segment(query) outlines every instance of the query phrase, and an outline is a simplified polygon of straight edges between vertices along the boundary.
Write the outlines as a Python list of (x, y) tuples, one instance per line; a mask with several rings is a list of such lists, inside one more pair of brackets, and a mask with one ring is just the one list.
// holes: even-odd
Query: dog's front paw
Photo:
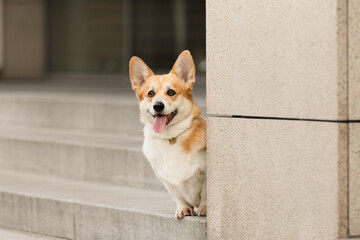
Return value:
[(207, 206), (205, 205), (203, 205), (199, 207), (198, 211), (197, 215), (198, 213), (198, 216), (206, 216), (207, 214)]
[(196, 214), (194, 210), (192, 209), (194, 208), (188, 207), (184, 207), (182, 208), (178, 208), (176, 211), (175, 215), (176, 219), (180, 219), (179, 220), (185, 217), (186, 216), (195, 216)]

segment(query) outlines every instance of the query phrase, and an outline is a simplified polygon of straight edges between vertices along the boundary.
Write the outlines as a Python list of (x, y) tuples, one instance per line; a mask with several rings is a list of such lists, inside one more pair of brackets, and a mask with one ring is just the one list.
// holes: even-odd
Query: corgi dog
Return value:
[[(206, 167), (206, 120), (201, 117), (201, 112), (194, 100), (192, 94), (192, 89), (195, 82), (195, 66), (190, 51), (183, 51), (179, 56), (170, 72), (164, 75), (155, 75), (151, 69), (138, 57), (132, 57), (129, 64), (129, 71), (131, 83), (139, 102), (140, 114), (140, 119), (144, 126), (144, 135), (143, 152), (158, 177), (177, 204), (175, 215), (176, 219), (181, 219), (185, 216), (206, 216), (207, 212)], [(198, 208), (195, 214), (194, 207)]]

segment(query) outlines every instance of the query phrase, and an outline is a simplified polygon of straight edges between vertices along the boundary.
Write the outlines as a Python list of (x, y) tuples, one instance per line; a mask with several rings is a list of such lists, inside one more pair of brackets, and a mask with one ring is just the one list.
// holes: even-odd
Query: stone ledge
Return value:
[(116, 239), (120, 236), (124, 239), (148, 239), (152, 237), (156, 239), (206, 239), (206, 218), (198, 217), (187, 217), (180, 221), (175, 219), (176, 204), (170, 198), (169, 193), (146, 190), (142, 190), (125, 187), (120, 187), (94, 183), (86, 183), (51, 177), (46, 177), (30, 174), (5, 171), (0, 171), (0, 226), (4, 227), (57, 237), (73, 239), (75, 235), (77, 239), (105, 239), (109, 240)]
[(0, 165), (2, 169), (10, 169), (63, 177), (81, 180), (94, 181), (131, 186), (156, 190), (164, 190), (163, 186), (155, 175), (149, 163), (145, 158), (141, 150), (142, 142), (142, 137), (125, 135), (87, 134), (75, 131), (71, 131), (37, 128), (5, 127), (0, 127)]
[(56, 238), (40, 235), (36, 234), (32, 234), (28, 232), (21, 231), (17, 231), (6, 229), (0, 229), (0, 239), (5, 240), (61, 240), (60, 238)]

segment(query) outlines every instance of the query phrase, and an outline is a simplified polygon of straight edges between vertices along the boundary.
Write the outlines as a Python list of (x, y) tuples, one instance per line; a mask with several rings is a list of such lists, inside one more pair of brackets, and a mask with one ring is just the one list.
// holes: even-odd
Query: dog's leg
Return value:
[(199, 216), (206, 216), (207, 214), (207, 187), (206, 183), (207, 181), (206, 176), (204, 179), (202, 188), (200, 194), (200, 203), (197, 214)]
[(175, 215), (176, 219), (180, 219), (179, 220), (185, 217), (186, 216), (195, 216), (196, 214), (192, 206), (182, 199), (177, 198), (177, 209)]

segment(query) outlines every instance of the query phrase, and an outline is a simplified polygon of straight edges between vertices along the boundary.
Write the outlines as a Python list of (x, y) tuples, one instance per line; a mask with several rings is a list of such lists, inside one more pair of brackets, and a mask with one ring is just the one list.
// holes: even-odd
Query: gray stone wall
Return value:
[[(360, 126), (359, 67), (360, 40), (358, 14), (360, 7), (358, 0), (274, 1), (218, 0), (207, 0), (207, 104), (208, 124), (208, 208), (208, 239), (335, 239), (360, 235), (360, 180), (360, 137), (357, 130)], [(348, 199), (348, 182), (350, 190)]]

